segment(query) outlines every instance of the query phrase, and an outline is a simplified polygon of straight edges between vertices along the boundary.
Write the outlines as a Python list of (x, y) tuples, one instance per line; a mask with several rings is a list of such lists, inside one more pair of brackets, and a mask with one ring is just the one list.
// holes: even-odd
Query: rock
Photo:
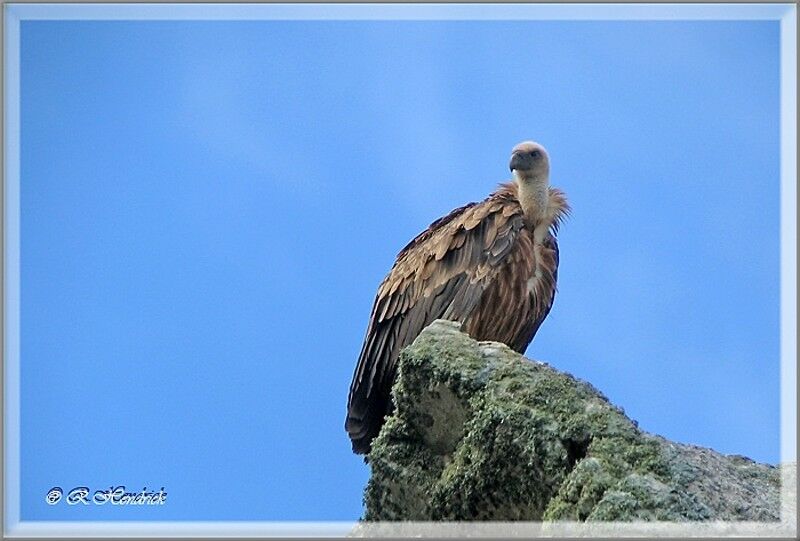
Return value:
[(726, 456), (709, 449), (671, 442), (643, 431), (594, 387), (543, 363), (526, 359), (498, 342), (477, 342), (460, 332), (458, 324), (437, 319), (402, 353), (393, 394), (396, 407), (374, 442), (368, 460), (373, 471), (365, 491), (365, 521), (736, 521), (779, 521), (781, 509), (781, 470), (740, 456)]

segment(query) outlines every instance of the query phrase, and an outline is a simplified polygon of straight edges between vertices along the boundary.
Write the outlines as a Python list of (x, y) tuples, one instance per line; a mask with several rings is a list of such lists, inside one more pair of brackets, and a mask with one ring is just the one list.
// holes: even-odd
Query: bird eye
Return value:
[(535, 150), (530, 153), (530, 154), (532, 158), (537, 159), (540, 157), (540, 152), (539, 150)]

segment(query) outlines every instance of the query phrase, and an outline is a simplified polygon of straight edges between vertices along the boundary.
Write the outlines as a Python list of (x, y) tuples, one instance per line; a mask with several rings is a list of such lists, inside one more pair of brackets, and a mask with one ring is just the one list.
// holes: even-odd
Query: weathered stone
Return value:
[(516, 521), (778, 521), (781, 509), (779, 468), (736, 456), (726, 456), (709, 449), (675, 443), (646, 433), (591, 385), (539, 362), (526, 359), (500, 343), (475, 341), (459, 331), (458, 324), (439, 320), (427, 328), (402, 354), (393, 394), (396, 408), (376, 439), (368, 459), (373, 471), (365, 492), (365, 520), (461, 521), (465, 520)]

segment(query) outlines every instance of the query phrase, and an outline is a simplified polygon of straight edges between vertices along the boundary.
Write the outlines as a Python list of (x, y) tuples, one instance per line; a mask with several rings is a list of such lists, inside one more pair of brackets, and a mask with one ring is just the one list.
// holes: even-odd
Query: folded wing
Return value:
[(392, 269), (380, 286), (373, 307), (366, 335), (350, 388), (346, 428), (356, 453), (367, 453), (383, 422), (384, 416), (391, 411), (390, 390), (395, 374), (399, 352), (414, 340), (427, 325), (439, 318), (463, 322), (469, 317), (497, 275), (501, 262), (512, 251), (524, 226), (522, 212), (516, 199), (500, 192), (479, 203), (460, 207), (434, 223), (414, 239), (400, 252)]

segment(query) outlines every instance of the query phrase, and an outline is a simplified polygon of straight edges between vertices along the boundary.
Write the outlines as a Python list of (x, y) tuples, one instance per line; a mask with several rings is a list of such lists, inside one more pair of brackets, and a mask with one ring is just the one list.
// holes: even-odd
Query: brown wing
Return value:
[(547, 278), (546, 284), (538, 294), (531, 296), (529, 300), (531, 307), (532, 322), (528, 323), (521, 328), (519, 333), (507, 344), (513, 349), (523, 355), (533, 338), (548, 315), (552, 308), (557, 290), (556, 286), (558, 274), (559, 255), (557, 238), (549, 233), (544, 242), (544, 246), (547, 250), (543, 255), (545, 271)]
[[(474, 339), (501, 342), (523, 354), (552, 307), (556, 291), (558, 260), (558, 248), (556, 238), (551, 234), (546, 235), (542, 246), (535, 246), (531, 234), (521, 234), (502, 263), (500, 272), (494, 277), (489, 287), (482, 295), (479, 309), (474, 311), (461, 328)], [(534, 286), (529, 281), (536, 279)]]
[(479, 204), (472, 204), (459, 208), (437, 221), (408, 244), (399, 254), (394, 266), (379, 288), (373, 307), (366, 335), (350, 389), (345, 427), (351, 438), (354, 452), (367, 453), (383, 422), (384, 416), (391, 410), (390, 389), (394, 379), (399, 352), (416, 338), (423, 328), (439, 317), (463, 322), (474, 309), (496, 274), (500, 262), (512, 249), (523, 226), (522, 212), (516, 199), (503, 192), (497, 192)]

